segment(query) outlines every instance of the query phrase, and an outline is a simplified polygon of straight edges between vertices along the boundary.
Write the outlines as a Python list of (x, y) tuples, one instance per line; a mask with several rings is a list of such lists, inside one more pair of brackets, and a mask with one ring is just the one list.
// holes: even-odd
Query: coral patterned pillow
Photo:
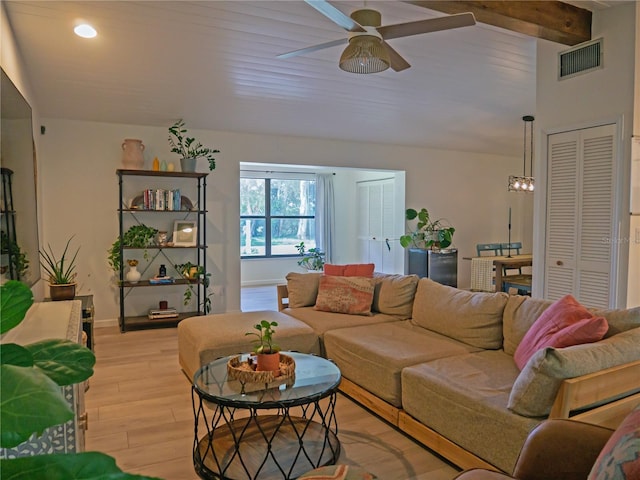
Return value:
[(638, 406), (626, 417), (607, 442), (598, 457), (589, 475), (587, 480), (608, 480), (612, 479), (629, 480), (640, 478), (640, 406)]
[(314, 309), (317, 310), (338, 313), (361, 315), (371, 315), (371, 307), (373, 299), (374, 287), (374, 283), (372, 279), (361, 277), (347, 277), (339, 276), (325, 275), (320, 278), (318, 294)]
[(522, 370), (531, 356), (541, 348), (548, 347), (561, 348), (585, 343), (589, 343), (601, 340), (608, 330), (608, 323), (604, 317), (595, 317), (571, 295), (567, 295), (548, 307), (533, 324), (527, 332), (518, 346), (514, 354), (514, 360), (520, 370)]
[(374, 272), (375, 266), (372, 262), (368, 264), (349, 264), (345, 265), (325, 264), (324, 267), (324, 275), (353, 277), (365, 277), (372, 278)]

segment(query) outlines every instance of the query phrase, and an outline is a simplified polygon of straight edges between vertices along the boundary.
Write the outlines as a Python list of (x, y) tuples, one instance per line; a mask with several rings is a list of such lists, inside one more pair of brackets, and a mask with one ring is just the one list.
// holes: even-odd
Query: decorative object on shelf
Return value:
[(141, 273), (137, 270), (138, 260), (134, 259), (127, 260), (127, 262), (130, 268), (126, 275), (126, 279), (129, 283), (136, 284), (138, 283), (141, 277)]
[(259, 332), (246, 332), (245, 335), (250, 336), (256, 336), (254, 352), (257, 358), (256, 371), (272, 371), (276, 377), (279, 373), (280, 357), (280, 347), (273, 343), (273, 336), (275, 332), (274, 327), (278, 326), (278, 323), (274, 321), (270, 322), (266, 320), (261, 320), (261, 322), (252, 327)]
[[(157, 229), (142, 224), (131, 226), (123, 235), (123, 247), (144, 248), (154, 245), (155, 240), (158, 233)], [(120, 253), (120, 238), (117, 238), (114, 242), (109, 250), (108, 261), (113, 270), (117, 273), (120, 269), (121, 262)], [(148, 252), (145, 250), (143, 254), (145, 260), (149, 260)]]
[(196, 162), (197, 158), (204, 157), (209, 163), (209, 170), (214, 170), (216, 166), (213, 154), (221, 152), (219, 150), (205, 147), (198, 141), (195, 138), (186, 136), (187, 132), (184, 120), (180, 119), (173, 124), (169, 129), (169, 135), (168, 140), (171, 148), (171, 152), (175, 153), (181, 156), (181, 167), (183, 172), (195, 172)]
[[(187, 263), (174, 265), (175, 270), (184, 278), (188, 280), (200, 280), (204, 287), (205, 291), (205, 297), (202, 305), (202, 309), (205, 314), (209, 313), (211, 310), (211, 296), (212, 294), (209, 289), (211, 273), (204, 273), (204, 267), (196, 265), (190, 262), (185, 262)], [(188, 284), (183, 296), (183, 303), (186, 307), (190, 303), (194, 293), (195, 293), (192, 285)]]
[(192, 247), (197, 245), (197, 222), (184, 220), (174, 221), (173, 242), (174, 246), (181, 246)]
[(160, 171), (167, 171), (168, 169), (167, 162), (163, 159), (161, 163), (160, 164)]
[(74, 236), (71, 236), (67, 242), (63, 252), (59, 259), (55, 255), (49, 243), (48, 246), (49, 251), (44, 250), (39, 252), (41, 258), (40, 263), (43, 268), (49, 276), (50, 298), (55, 301), (62, 300), (72, 300), (75, 296), (76, 287), (75, 278), (77, 274), (75, 271), (76, 265), (76, 260), (80, 247), (78, 247), (70, 260), (67, 254), (70, 243)]
[[(2, 346), (13, 355), (3, 355), (2, 381), (12, 388), (2, 388), (0, 402), (3, 406), (1, 427), (0, 448), (13, 448), (26, 441), (35, 433), (41, 432), (46, 428), (56, 426), (73, 419), (74, 415), (61, 387), (83, 382), (92, 376), (96, 357), (88, 348), (65, 339), (49, 339), (23, 346), (9, 343)], [(51, 471), (63, 472), (82, 471), (85, 478), (98, 478), (104, 475), (111, 478), (135, 478), (122, 473), (113, 458), (99, 452), (83, 452), (54, 455), (47, 454), (0, 460), (0, 467), (4, 477), (23, 478), (36, 471), (44, 472)], [(33, 302), (33, 295), (29, 287), (19, 281), (11, 281), (0, 287), (0, 295), (2, 299), (2, 334), (21, 324)], [(151, 478), (134, 476), (142, 480)], [(61, 365), (65, 368), (55, 368)]]
[(143, 169), (144, 165), (144, 158), (143, 154), (145, 147), (141, 140), (137, 139), (125, 139), (122, 144), (122, 148), (123, 152), (122, 157), (122, 164), (124, 169)]
[(159, 268), (159, 271), (158, 276), (161, 277), (166, 277), (167, 273), (166, 270), (166, 266), (163, 264), (161, 264)]
[(173, 162), (169, 162), (167, 165), (167, 171), (172, 172), (175, 170), (175, 166)]
[(152, 170), (155, 171), (159, 171), (160, 169), (160, 165), (159, 161), (157, 157), (154, 157), (154, 159), (152, 165)]
[[(532, 193), (535, 188), (535, 179), (533, 175), (533, 123), (535, 119), (532, 115), (527, 115), (522, 117), (524, 124), (523, 147), (523, 176), (511, 175), (509, 178), (508, 191), (513, 192), (519, 192)], [(527, 123), (530, 127), (530, 147), (529, 151), (530, 157), (530, 176), (526, 176), (527, 140)]]
[(167, 310), (168, 308), (168, 303), (166, 300), (163, 300), (159, 301), (159, 309), (162, 310)]
[(405, 216), (407, 221), (417, 220), (416, 227), (408, 233), (400, 237), (400, 243), (405, 248), (417, 248), (437, 250), (445, 249), (451, 246), (453, 235), (456, 229), (443, 219), (431, 220), (428, 210), (423, 207), (419, 212), (414, 209), (406, 209)]
[(163, 247), (167, 245), (167, 232), (165, 231), (159, 231), (157, 237), (157, 243), (158, 245)]
[(239, 381), (241, 384), (250, 383), (263, 383), (268, 384), (277, 380), (280, 382), (291, 378), (295, 376), (295, 361), (291, 356), (277, 352), (278, 364), (278, 370), (267, 370), (263, 371), (257, 370), (257, 363), (250, 355), (246, 361), (242, 361), (239, 355), (231, 358), (227, 363), (227, 371), (230, 379)]
[(324, 267), (324, 261), (325, 253), (318, 248), (311, 248), (307, 251), (303, 241), (299, 244), (295, 246), (295, 247), (303, 258), (297, 262), (299, 266), (311, 271), (322, 271)]

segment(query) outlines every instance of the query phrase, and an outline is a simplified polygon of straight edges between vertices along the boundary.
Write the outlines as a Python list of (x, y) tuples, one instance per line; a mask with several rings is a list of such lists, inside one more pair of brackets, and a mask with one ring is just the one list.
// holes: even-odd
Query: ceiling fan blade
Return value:
[(347, 37), (342, 39), (336, 40), (320, 44), (307, 47), (289, 52), (278, 55), (276, 58), (289, 58), (304, 54), (331, 47), (341, 45), (348, 43)]
[(351, 18), (326, 1), (324, 0), (305, 0), (305, 2), (341, 27), (350, 32), (362, 32), (366, 30)]
[(453, 15), (417, 21), (398, 24), (381, 26), (376, 28), (385, 40), (438, 31), (462, 27), (475, 25), (476, 21), (472, 13), (463, 13)]
[(407, 69), (411, 66), (399, 53), (390, 46), (387, 42), (383, 41), (383, 44), (386, 48), (390, 56), (390, 61), (391, 61), (390, 65), (393, 70), (397, 72)]

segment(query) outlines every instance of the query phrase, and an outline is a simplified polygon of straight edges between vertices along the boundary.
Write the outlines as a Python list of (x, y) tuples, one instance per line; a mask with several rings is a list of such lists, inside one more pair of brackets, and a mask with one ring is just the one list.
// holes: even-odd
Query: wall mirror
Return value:
[(37, 209), (37, 176), (33, 136), (31, 108), (6, 73), (2, 69), (0, 84), (0, 164), (2, 172), (2, 190), (0, 194), (1, 229), (0, 263), (1, 280), (18, 279), (32, 286), (40, 279)]

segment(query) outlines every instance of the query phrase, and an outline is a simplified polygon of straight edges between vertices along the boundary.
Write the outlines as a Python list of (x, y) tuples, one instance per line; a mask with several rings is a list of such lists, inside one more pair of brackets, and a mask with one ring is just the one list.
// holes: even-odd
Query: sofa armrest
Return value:
[(588, 475), (602, 449), (614, 431), (605, 427), (564, 419), (546, 420), (538, 425), (529, 435), (522, 448), (514, 470), (514, 477), (520, 480), (584, 480)]
[(549, 418), (569, 418), (572, 411), (584, 408), (597, 403), (602, 405), (572, 417), (573, 419), (597, 424), (615, 426), (630, 412), (637, 403), (640, 387), (638, 380), (640, 376), (640, 362), (639, 360), (578, 377), (564, 380), (561, 385), (550, 413)]
[(288, 308), (289, 304), (288, 297), (288, 288), (286, 284), (277, 285), (277, 293), (278, 307), (278, 311), (282, 311), (287, 308)]

